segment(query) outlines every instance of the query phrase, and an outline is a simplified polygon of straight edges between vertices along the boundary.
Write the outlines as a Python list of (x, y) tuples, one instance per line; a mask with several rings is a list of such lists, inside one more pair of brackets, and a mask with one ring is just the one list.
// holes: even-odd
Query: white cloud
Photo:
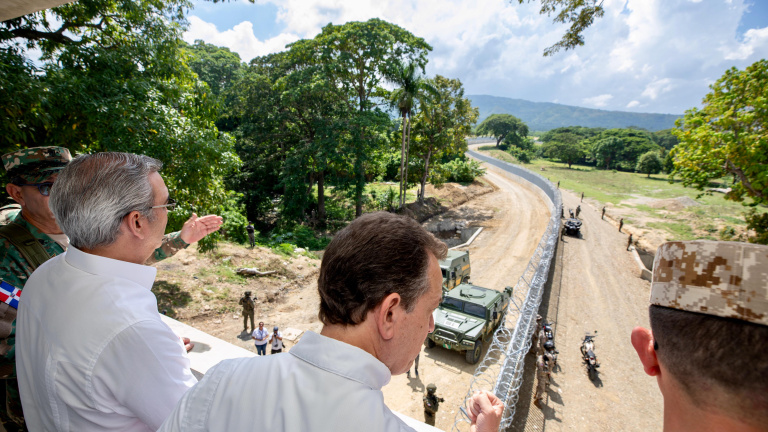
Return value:
[(243, 22), (226, 31), (219, 31), (214, 24), (208, 23), (196, 16), (191, 16), (189, 29), (184, 35), (185, 41), (191, 43), (195, 40), (200, 39), (212, 44), (229, 48), (233, 51), (238, 53), (245, 62), (255, 57), (284, 50), (285, 46), (299, 39), (297, 35), (289, 33), (282, 33), (272, 38), (262, 41), (256, 38), (253, 31), (253, 24), (249, 22)]
[(744, 43), (738, 45), (736, 49), (732, 51), (725, 49), (725, 59), (732, 60), (745, 60), (754, 54), (756, 50), (760, 51), (764, 54), (768, 45), (768, 27), (760, 29), (749, 29), (744, 36)]
[(670, 79), (668, 78), (661, 79), (657, 79), (647, 84), (641, 95), (653, 100), (657, 99), (659, 95), (666, 93), (673, 89), (674, 87)]
[[(199, 39), (237, 51), (246, 62), (254, 56), (282, 50), (285, 45), (298, 39), (314, 37), (327, 23), (340, 24), (351, 20), (360, 21), (378, 17), (403, 27), (433, 45), (426, 72), (461, 79), (468, 94), (487, 94), (539, 101), (557, 100), (561, 103), (575, 105), (584, 104), (609, 109), (641, 108), (653, 112), (679, 113), (699, 103), (708, 90), (706, 86), (732, 66), (743, 68), (768, 55), (768, 28), (747, 30), (742, 39), (737, 32), (742, 16), (747, 10), (747, 0), (707, 2), (692, 0), (604, 0), (605, 15), (585, 31), (585, 46), (544, 58), (542, 50), (558, 41), (567, 27), (538, 14), (538, 2), (520, 4), (505, 0), (258, 0), (258, 4), (270, 4), (277, 9), (277, 32), (274, 37), (259, 39), (250, 23), (245, 22), (228, 29), (218, 29), (206, 21), (206, 16), (190, 18), (191, 27), (185, 35), (186, 40)], [(227, 7), (225, 2), (214, 7)]]
[(583, 99), (584, 104), (600, 108), (607, 106), (608, 102), (614, 97), (610, 94), (603, 94), (597, 96)]

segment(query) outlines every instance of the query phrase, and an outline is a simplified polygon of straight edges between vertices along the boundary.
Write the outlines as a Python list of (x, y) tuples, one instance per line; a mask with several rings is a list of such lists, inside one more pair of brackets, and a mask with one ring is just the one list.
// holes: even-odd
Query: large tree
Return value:
[(477, 134), (482, 135), (488, 135), (493, 136), (496, 140), (496, 146), (498, 147), (502, 140), (509, 139), (513, 144), (519, 141), (521, 142), (527, 137), (528, 131), (527, 125), (521, 119), (509, 114), (492, 114), (483, 121), (477, 128)]
[[(188, 65), (181, 36), (185, 24), (183, 13), (190, 3), (182, 0), (131, 1), (125, 0), (82, 0), (77, 2), (0, 23), (0, 100), (10, 101), (0, 123), (0, 152), (36, 145), (55, 145), (67, 147), (76, 153), (103, 151), (124, 151), (149, 155), (164, 161), (163, 175), (171, 192), (183, 205), (170, 216), (169, 227), (177, 228), (189, 210), (206, 211), (215, 209), (224, 191), (223, 178), (238, 166), (239, 160), (232, 150), (232, 139), (215, 128), (216, 110), (207, 85), (197, 79)], [(39, 67), (28, 61), (27, 52), (37, 48), (42, 54)]]
[(640, 156), (637, 163), (636, 167), (636, 171), (647, 174), (647, 177), (650, 177), (650, 174), (656, 174), (662, 171), (663, 163), (658, 151), (650, 151)]
[(729, 175), (734, 176), (734, 184), (725, 198), (741, 202), (747, 197), (760, 204), (768, 204), (768, 116), (768, 60), (763, 59), (742, 70), (731, 68), (710, 87), (711, 91), (704, 97), (702, 109), (693, 108), (685, 112), (685, 116), (677, 121), (677, 128), (673, 132), (681, 141), (671, 152), (675, 167), (672, 174), (682, 179), (684, 185), (696, 187), (700, 190), (707, 188), (710, 181)]
[(573, 164), (586, 156), (586, 149), (580, 137), (571, 133), (561, 133), (549, 141), (543, 144), (542, 149), (543, 154), (548, 157), (558, 159), (565, 163), (571, 168)]
[(462, 83), (457, 79), (451, 79), (438, 75), (431, 81), (436, 93), (431, 101), (423, 105), (421, 111), (416, 117), (413, 127), (420, 139), (414, 145), (414, 153), (423, 160), (423, 171), (421, 177), (421, 191), (419, 195), (420, 200), (423, 204), (426, 182), (429, 177), (433, 159), (449, 155), (461, 156), (466, 150), (466, 137), (471, 131), (472, 126), (476, 121), (479, 114), (478, 109), (471, 106), (471, 101), (465, 98)]
[(356, 216), (362, 215), (362, 200), (365, 183), (366, 167), (372, 162), (371, 157), (377, 154), (387, 141), (384, 135), (390, 122), (388, 115), (377, 105), (376, 96), (385, 96), (385, 90), (381, 88), (382, 81), (388, 76), (392, 76), (397, 66), (403, 62), (412, 63), (421, 70), (427, 64), (427, 54), (433, 48), (421, 38), (396, 25), (375, 18), (364, 22), (350, 22), (340, 25), (329, 24), (313, 39), (320, 56), (320, 60), (326, 69), (326, 74), (335, 86), (343, 90), (347, 96), (346, 100), (357, 112), (348, 125), (352, 139), (346, 152), (353, 162), (355, 209)]

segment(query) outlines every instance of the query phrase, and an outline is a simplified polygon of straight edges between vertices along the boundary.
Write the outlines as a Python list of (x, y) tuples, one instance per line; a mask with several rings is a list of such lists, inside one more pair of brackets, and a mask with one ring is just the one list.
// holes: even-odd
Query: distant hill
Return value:
[(520, 99), (482, 95), (467, 95), (474, 106), (479, 108), (478, 124), (492, 114), (512, 114), (525, 122), (531, 131), (545, 131), (559, 127), (574, 126), (614, 128), (624, 128), (633, 126), (655, 131), (672, 128), (675, 121), (681, 115), (644, 113), (599, 110), (552, 103), (533, 102)]

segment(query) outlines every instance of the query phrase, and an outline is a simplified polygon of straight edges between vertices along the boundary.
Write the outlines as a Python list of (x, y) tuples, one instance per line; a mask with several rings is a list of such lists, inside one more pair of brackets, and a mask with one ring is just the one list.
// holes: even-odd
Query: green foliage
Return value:
[[(324, 237), (318, 237), (312, 229), (303, 225), (295, 225), (289, 228), (277, 230), (270, 235), (270, 244), (280, 249), (287, 249), (284, 245), (289, 244), (309, 250), (323, 250), (331, 240)], [(290, 248), (290, 253), (293, 253), (294, 246)]]
[(527, 164), (531, 162), (535, 159), (536, 155), (535, 151), (531, 149), (532, 150), (524, 150), (517, 147), (514, 147), (509, 150), (509, 153), (517, 159), (520, 163)]
[(421, 160), (420, 166), (413, 171), (419, 171), (420, 175), (421, 190), (420, 195), (422, 203), (427, 180), (431, 177), (439, 182), (444, 178), (440, 175), (431, 176), (431, 170), (435, 160), (449, 159), (463, 156), (467, 148), (466, 139), (477, 117), (477, 110), (471, 106), (470, 101), (464, 97), (464, 91), (462, 83), (457, 79), (451, 79), (438, 75), (429, 82), (434, 90), (429, 101), (421, 106), (421, 111), (416, 117), (414, 124), (414, 133), (418, 136), (414, 141), (412, 154)]
[(445, 178), (450, 182), (469, 183), (473, 182), (475, 178), (485, 175), (486, 170), (481, 165), (479, 161), (472, 159), (456, 159), (441, 165), (441, 171), (445, 174)]
[(239, 54), (231, 51), (225, 47), (218, 47), (211, 44), (207, 44), (201, 40), (195, 40), (194, 45), (187, 45), (186, 49), (189, 53), (189, 66), (198, 76), (202, 81), (206, 82), (215, 96), (219, 96), (231, 86), (240, 70), (243, 66)]
[(654, 141), (657, 144), (667, 150), (670, 150), (676, 146), (679, 142), (678, 138), (674, 134), (672, 128), (653, 132), (652, 135)]
[(518, 146), (528, 135), (528, 126), (518, 118), (509, 114), (492, 114), (483, 121), (476, 129), (476, 134), (492, 136), (496, 139), (497, 148), (503, 139), (507, 145), (513, 145)]
[(734, 67), (726, 71), (724, 75), (710, 86), (711, 92), (706, 95), (701, 109), (693, 108), (687, 111), (684, 118), (678, 121), (674, 134), (679, 138), (680, 142), (672, 151), (675, 168), (672, 174), (682, 179), (684, 185), (703, 190), (708, 187), (711, 180), (721, 178), (731, 173), (736, 180), (726, 198), (741, 202), (747, 197), (760, 204), (768, 204), (768, 141), (765, 132), (768, 127), (768, 60), (763, 59), (751, 65), (742, 71)]
[(768, 245), (768, 213), (759, 213), (753, 208), (747, 213), (745, 218), (746, 220), (748, 229), (754, 230), (756, 235), (749, 237), (749, 242), (754, 243)]
[[(591, 26), (596, 18), (601, 18), (604, 14), (603, 2), (595, 0), (539, 0), (541, 5), (540, 14), (550, 16), (554, 14), (553, 22), (560, 23), (570, 24), (570, 26), (563, 36), (560, 41), (545, 49), (544, 56), (551, 56), (562, 49), (567, 50), (573, 49), (578, 46), (584, 45), (584, 41), (582, 33), (590, 26)], [(529, 3), (536, 0), (517, 0), (521, 4), (527, 1)]]
[(662, 161), (657, 151), (650, 151), (643, 154), (638, 160), (636, 167), (636, 171), (647, 174), (648, 178), (651, 174), (656, 174), (661, 172), (663, 166)]
[(557, 134), (542, 145), (542, 152), (546, 157), (558, 159), (567, 164), (570, 169), (572, 164), (583, 159), (588, 154), (585, 147), (578, 135), (568, 132), (563, 132)]
[[(162, 174), (171, 194), (189, 210), (194, 207), (201, 214), (210, 212), (224, 193), (223, 179), (239, 167), (240, 161), (233, 151), (233, 139), (215, 128), (216, 106), (206, 85), (195, 78), (182, 48), (183, 12), (190, 4), (183, 0), (161, 0), (149, 2), (117, 2), (109, 0), (84, 0), (0, 23), (0, 41), (3, 67), (2, 72), (0, 88), (12, 89), (15, 94), (7, 100), (20, 101), (12, 106), (7, 121), (0, 121), (0, 152), (36, 145), (55, 145), (67, 147), (76, 154), (104, 151), (122, 151), (152, 156), (164, 162)], [(18, 46), (42, 51), (39, 71), (26, 60), (26, 54)], [(181, 220), (171, 220), (170, 229), (179, 229)]]
[(627, 171), (633, 171), (637, 164), (638, 159), (643, 154), (652, 151), (658, 152), (660, 148), (654, 141), (652, 136), (649, 132), (639, 129), (608, 129), (603, 131), (598, 135), (586, 141), (585, 144), (591, 151), (595, 160), (605, 162), (610, 161), (611, 166)]

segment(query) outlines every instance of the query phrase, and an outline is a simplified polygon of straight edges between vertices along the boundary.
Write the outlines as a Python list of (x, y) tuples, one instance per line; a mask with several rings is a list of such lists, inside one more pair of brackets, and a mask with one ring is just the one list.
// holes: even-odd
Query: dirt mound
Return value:
[(492, 192), (497, 189), (495, 186), (482, 180), (475, 180), (474, 182), (466, 186), (456, 183), (446, 183), (439, 187), (428, 185), (426, 187), (424, 205), (417, 202), (406, 205), (406, 209), (405, 214), (413, 218), (421, 223), (434, 216), (445, 212), (452, 208), (457, 207), (479, 196)]
[(679, 211), (692, 206), (697, 206), (702, 205), (690, 197), (685, 196), (679, 197), (653, 201), (650, 205), (650, 207), (659, 209), (663, 209), (673, 211)]

